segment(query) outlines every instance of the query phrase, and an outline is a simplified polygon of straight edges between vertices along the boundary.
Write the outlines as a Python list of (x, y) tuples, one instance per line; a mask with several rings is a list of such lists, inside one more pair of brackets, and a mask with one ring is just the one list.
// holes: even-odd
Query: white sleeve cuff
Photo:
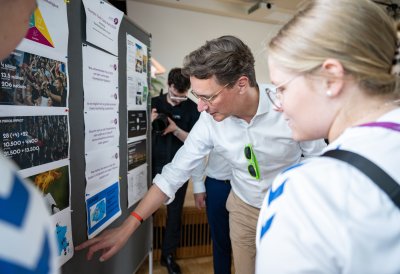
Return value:
[(197, 180), (192, 182), (193, 184), (193, 193), (195, 194), (200, 193), (204, 193), (206, 192), (204, 180), (197, 181)]

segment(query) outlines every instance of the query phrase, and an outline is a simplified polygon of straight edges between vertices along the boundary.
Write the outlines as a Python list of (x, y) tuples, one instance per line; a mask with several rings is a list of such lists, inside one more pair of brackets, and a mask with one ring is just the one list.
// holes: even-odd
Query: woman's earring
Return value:
[(332, 96), (332, 92), (329, 90), (327, 90), (326, 93), (327, 96), (330, 97)]

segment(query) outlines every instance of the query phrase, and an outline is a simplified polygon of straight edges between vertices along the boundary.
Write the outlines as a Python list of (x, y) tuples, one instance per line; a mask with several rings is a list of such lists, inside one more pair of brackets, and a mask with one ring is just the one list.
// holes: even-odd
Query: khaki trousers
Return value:
[(256, 228), (260, 209), (251, 206), (245, 203), (231, 190), (227, 200), (226, 207), (229, 212), (229, 217), (230, 235), (232, 246), (234, 265), (236, 274), (253, 274), (255, 271), (255, 263), (256, 247), (255, 243), (256, 233)]

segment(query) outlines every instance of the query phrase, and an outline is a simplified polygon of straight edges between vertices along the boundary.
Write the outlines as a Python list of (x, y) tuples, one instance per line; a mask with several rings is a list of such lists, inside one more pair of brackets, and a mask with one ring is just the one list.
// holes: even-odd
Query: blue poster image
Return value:
[(106, 216), (106, 199), (104, 198), (98, 202), (94, 204), (94, 205), (90, 207), (90, 216), (91, 227), (92, 227), (100, 221)]
[(121, 214), (121, 210), (119, 200), (119, 181), (116, 182), (97, 193), (86, 200), (87, 220), (87, 224), (88, 236), (90, 237), (94, 236), (101, 231), (106, 227)]
[(67, 226), (65, 226), (59, 225), (57, 222), (56, 227), (56, 232), (58, 245), (59, 251), (59, 256), (63, 255), (66, 256), (69, 252), (70, 254), (70, 245), (68, 241), (66, 236), (67, 232)]

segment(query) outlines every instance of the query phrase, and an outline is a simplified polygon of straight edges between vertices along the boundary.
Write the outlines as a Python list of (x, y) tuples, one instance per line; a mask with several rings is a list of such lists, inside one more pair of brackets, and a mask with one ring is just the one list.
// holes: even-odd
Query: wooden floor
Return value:
[[(181, 259), (177, 259), (176, 262), (180, 265), (182, 273), (187, 274), (210, 274), (214, 273), (213, 270), (213, 263), (212, 256), (207, 257), (201, 257)], [(192, 183), (189, 183), (187, 191), (185, 198), (184, 206), (190, 206), (188, 207), (194, 206), (194, 202), (193, 191)], [(161, 265), (158, 260), (153, 262), (153, 274), (168, 274), (167, 268)], [(135, 274), (149, 274), (148, 259), (146, 259), (143, 263), (139, 269)]]
[[(213, 269), (212, 256), (209, 257), (202, 257), (183, 259), (179, 259), (175, 261), (180, 265), (181, 273), (190, 274), (213, 274)], [(155, 261), (157, 262), (153, 262), (153, 274), (168, 274), (167, 267), (161, 266), (159, 261)], [(149, 274), (148, 259), (142, 265), (140, 269), (135, 274)]]

